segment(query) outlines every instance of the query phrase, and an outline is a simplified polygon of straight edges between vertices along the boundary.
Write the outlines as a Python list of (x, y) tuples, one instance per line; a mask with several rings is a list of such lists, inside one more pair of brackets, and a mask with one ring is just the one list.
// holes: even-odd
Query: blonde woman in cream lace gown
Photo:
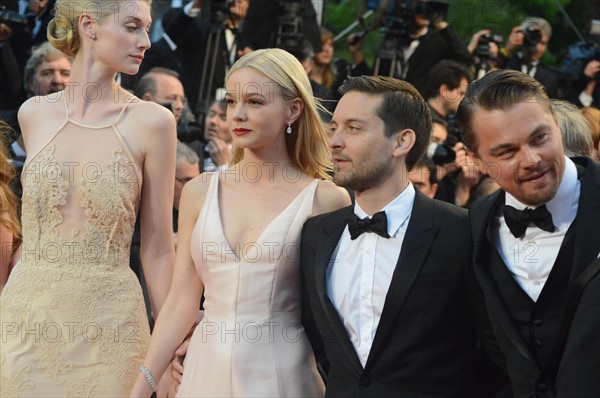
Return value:
[[(119, 87), (113, 80), (115, 72), (136, 73), (141, 59), (131, 56), (143, 54), (150, 44), (146, 30), (150, 22), (150, 9), (147, 1), (98, 1), (96, 8), (85, 2), (58, 0), (55, 17), (49, 28), (49, 37), (56, 47), (74, 56), (70, 87), (61, 92), (29, 100), (20, 108), (19, 117), (28, 155), (22, 176), (23, 188), (22, 226), (23, 230), (22, 256), (14, 268), (0, 299), (0, 397), (121, 397), (130, 391), (149, 341), (149, 329), (140, 285), (129, 266), (129, 249), (137, 213), (141, 216), (143, 260), (155, 313), (160, 308), (168, 290), (174, 253), (170, 227), (175, 158), (175, 126), (173, 116), (157, 104), (140, 101)], [(87, 9), (103, 11), (95, 14), (76, 9), (87, 4)], [(63, 40), (70, 28), (71, 39)]]

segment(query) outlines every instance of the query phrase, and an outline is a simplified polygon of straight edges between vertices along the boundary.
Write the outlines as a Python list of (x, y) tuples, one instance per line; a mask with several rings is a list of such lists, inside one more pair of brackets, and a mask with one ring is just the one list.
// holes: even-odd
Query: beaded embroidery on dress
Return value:
[(66, 120), (41, 150), (28, 158), (22, 174), (23, 188), (22, 222), (23, 232), (22, 257), (13, 270), (0, 299), (2, 326), (0, 330), (0, 397), (58, 396), (62, 397), (125, 396), (129, 394), (149, 342), (149, 329), (141, 288), (135, 275), (129, 267), (129, 253), (142, 183), (140, 170), (117, 126), (127, 107), (127, 101), (115, 122), (107, 126), (89, 126), (70, 120), (65, 99)]

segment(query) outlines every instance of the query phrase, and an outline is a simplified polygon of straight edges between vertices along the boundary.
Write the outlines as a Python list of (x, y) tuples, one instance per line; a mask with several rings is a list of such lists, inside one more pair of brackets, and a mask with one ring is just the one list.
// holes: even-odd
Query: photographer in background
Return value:
[(239, 47), (244, 49), (244, 53), (253, 50), (272, 47), (284, 48), (288, 53), (290, 45), (278, 46), (277, 42), (283, 38), (277, 36), (279, 30), (288, 35), (285, 39), (301, 42), (295, 38), (293, 33), (294, 27), (301, 26), (300, 35), (312, 45), (314, 53), (318, 53), (322, 50), (320, 29), (315, 8), (310, 0), (251, 0), (245, 20), (241, 30)]
[(527, 74), (535, 79), (545, 87), (547, 93), (550, 98), (556, 98), (558, 91), (558, 81), (554, 74), (540, 65), (540, 60), (544, 54), (552, 34), (552, 27), (545, 19), (537, 17), (528, 17), (521, 25), (513, 28), (502, 54), (506, 61), (505, 68), (520, 71)]
[(600, 78), (600, 60), (596, 59), (593, 59), (586, 63), (580, 77), (571, 84), (571, 88), (567, 96), (567, 99), (574, 104), (580, 107), (590, 107), (600, 108), (600, 88), (599, 84)]
[(498, 69), (499, 63), (499, 54), (500, 46), (503, 41), (503, 37), (499, 35), (492, 35), (491, 30), (485, 29), (477, 32), (473, 35), (467, 47), (469, 51), (473, 56), (475, 75), (475, 79), (478, 79), (493, 70)]
[(448, 139), (448, 133), (449, 115), (455, 114), (471, 79), (470, 71), (460, 64), (449, 60), (443, 60), (434, 66), (430, 71), (428, 77), (428, 87), (424, 94), (431, 112), (433, 124), (433, 142), (442, 143)]
[(26, 2), (22, 4), (28, 3), (26, 7), (21, 7), (18, 13), (22, 16), (29, 16), (26, 23), (20, 23), (10, 26), (11, 30), (9, 41), (19, 66), (19, 70), (23, 70), (27, 61), (31, 54), (32, 47), (39, 45), (47, 41), (47, 28), (49, 21), (53, 18), (52, 11), (56, 0), (30, 0)]
[[(384, 20), (396, 20), (393, 24), (401, 25), (401, 32), (406, 25), (406, 32), (401, 34), (408, 36), (396, 38), (402, 44), (402, 78), (412, 84), (421, 94), (427, 90), (428, 72), (431, 68), (442, 60), (448, 59), (466, 65), (471, 65), (472, 57), (461, 38), (446, 20), (448, 6), (445, 1), (433, 1), (417, 0), (412, 2), (404, 0), (395, 2), (391, 10), (385, 12), (387, 16)], [(380, 9), (390, 8), (391, 2), (383, 1), (379, 5)]]
[[(202, 113), (206, 104), (197, 103), (201, 87), (205, 88), (209, 83), (211, 88), (210, 97), (215, 98), (217, 89), (223, 87), (226, 70), (235, 60), (241, 48), (239, 44), (239, 32), (242, 22), (248, 11), (250, 0), (218, 1), (207, 1), (195, 0), (189, 2), (175, 13), (171, 22), (164, 25), (165, 32), (170, 38), (180, 54), (181, 66), (181, 79), (191, 108), (196, 116)], [(208, 67), (212, 62), (215, 72), (202, 81), (202, 75), (204, 67)], [(209, 47), (209, 37), (213, 45), (217, 42), (217, 46)], [(222, 7), (229, 6), (227, 12), (223, 13)]]
[(227, 167), (232, 158), (232, 137), (228, 127), (226, 117), (227, 105), (226, 100), (222, 99), (213, 101), (206, 113), (204, 123), (204, 130), (203, 134), (204, 138), (202, 152), (202, 172), (220, 170)]

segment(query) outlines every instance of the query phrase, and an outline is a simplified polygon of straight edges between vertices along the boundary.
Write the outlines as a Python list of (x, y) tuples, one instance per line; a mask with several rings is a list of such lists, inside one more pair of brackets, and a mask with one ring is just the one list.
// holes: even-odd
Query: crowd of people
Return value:
[(251, 396), (358, 397), (590, 397), (600, 395), (600, 317), (596, 311), (600, 303), (600, 115), (597, 83), (600, 61), (586, 60), (580, 75), (565, 91), (541, 61), (553, 29), (545, 19), (531, 16), (512, 30), (504, 47), (489, 38), (491, 31), (480, 30), (467, 45), (441, 16), (414, 10), (391, 61), (377, 56), (371, 67), (362, 51), (362, 37), (349, 37), (350, 61), (334, 58), (332, 33), (319, 25), (309, 0), (298, 11), (300, 34), (282, 33), (282, 26), (258, 26), (260, 11), (291, 13), (284, 5), (267, 0), (190, 1), (162, 15), (163, 36), (151, 43), (151, 0), (27, 0), (15, 2), (12, 15), (33, 15), (33, 25), (0, 23), (0, 285), (0, 396), (247, 397)]

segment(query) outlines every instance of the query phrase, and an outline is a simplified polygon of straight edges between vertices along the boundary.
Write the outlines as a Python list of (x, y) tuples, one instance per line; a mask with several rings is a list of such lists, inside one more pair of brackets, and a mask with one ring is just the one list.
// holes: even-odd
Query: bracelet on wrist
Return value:
[(155, 381), (151, 373), (145, 366), (141, 365), (140, 366), (138, 370), (143, 373), (147, 380), (153, 392), (156, 392), (157, 388), (156, 382)]

